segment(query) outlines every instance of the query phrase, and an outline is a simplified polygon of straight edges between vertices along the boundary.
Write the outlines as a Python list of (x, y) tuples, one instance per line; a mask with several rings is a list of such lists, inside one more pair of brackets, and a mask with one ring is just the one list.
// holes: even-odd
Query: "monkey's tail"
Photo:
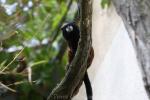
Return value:
[(87, 98), (88, 100), (92, 100), (93, 93), (92, 90), (91, 81), (90, 83), (89, 77), (87, 71), (86, 72), (84, 78), (84, 82), (86, 90)]

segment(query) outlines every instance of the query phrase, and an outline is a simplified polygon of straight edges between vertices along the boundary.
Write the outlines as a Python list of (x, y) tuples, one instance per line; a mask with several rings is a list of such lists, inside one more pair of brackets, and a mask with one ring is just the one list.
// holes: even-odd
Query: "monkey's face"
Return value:
[(79, 37), (80, 33), (79, 28), (75, 23), (68, 23), (64, 25), (63, 25), (61, 29), (63, 34), (64, 38), (69, 41), (73, 39), (73, 40), (78, 39), (79, 39), (80, 35)]

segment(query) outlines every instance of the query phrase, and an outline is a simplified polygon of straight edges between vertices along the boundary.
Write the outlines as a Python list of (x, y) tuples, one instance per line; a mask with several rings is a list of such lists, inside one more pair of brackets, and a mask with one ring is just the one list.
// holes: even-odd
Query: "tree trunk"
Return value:
[(91, 46), (91, 41), (92, 17), (92, 0), (81, 0), (81, 17), (80, 15), (81, 21), (80, 23), (81, 27), (81, 31), (79, 44), (76, 55), (72, 62), (69, 66), (69, 68), (64, 78), (58, 86), (56, 86), (56, 87), (49, 96), (48, 99), (49, 100), (70, 100), (72, 98), (73, 92), (81, 80), (83, 80), (83, 77), (87, 68), (86, 69), (86, 64), (89, 51), (89, 49)]
[(141, 68), (143, 76), (143, 79), (145, 86), (146, 91), (149, 98), (150, 100), (150, 50), (149, 52), (150, 44), (150, 39), (149, 41), (150, 35), (150, 1), (148, 0), (112, 0), (113, 3), (117, 11), (117, 12), (121, 17), (124, 22), (125, 26), (128, 31), (130, 38), (131, 39), (136, 52), (138, 61), (139, 61), (139, 65)]

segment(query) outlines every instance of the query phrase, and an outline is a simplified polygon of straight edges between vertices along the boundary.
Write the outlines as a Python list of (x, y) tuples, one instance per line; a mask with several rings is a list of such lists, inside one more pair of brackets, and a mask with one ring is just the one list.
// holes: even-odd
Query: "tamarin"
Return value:
[[(71, 63), (75, 55), (77, 50), (78, 44), (80, 37), (80, 31), (78, 25), (74, 22), (70, 22), (72, 23), (69, 23), (65, 25), (63, 25), (61, 29), (63, 34), (63, 36), (67, 42), (69, 48), (68, 53), (68, 66)], [(83, 80), (85, 85), (87, 97), (88, 100), (92, 100), (92, 95), (93, 95), (92, 91), (92, 87), (89, 79), (87, 71), (86, 70)], [(91, 64), (94, 57), (94, 51), (92, 46), (90, 49), (90, 52), (88, 56), (87, 67), (88, 68)], [(82, 83), (82, 80), (77, 87), (76, 87), (74, 92), (73, 95), (73, 96), (77, 94)], [(68, 71), (68, 68), (67, 69)]]

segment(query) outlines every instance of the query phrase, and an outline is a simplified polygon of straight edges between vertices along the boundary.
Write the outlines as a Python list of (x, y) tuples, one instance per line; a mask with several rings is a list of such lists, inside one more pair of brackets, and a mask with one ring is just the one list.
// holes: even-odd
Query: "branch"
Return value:
[(48, 100), (70, 100), (72, 98), (73, 92), (74, 91), (76, 87), (83, 78), (84, 75), (87, 68), (86, 69), (86, 64), (89, 51), (89, 49), (91, 46), (91, 39), (92, 17), (92, 0), (82, 0), (81, 3), (81, 24), (80, 22), (81, 28), (81, 34), (79, 44), (77, 51), (77, 53), (73, 61), (70, 65), (69, 69), (66, 74), (64, 78), (60, 83), (51, 93), (48, 98)]
[(19, 73), (7, 72), (1, 72), (0, 75), (0, 81), (3, 82), (8, 82), (8, 80), (11, 84), (12, 82), (13, 79), (13, 82), (20, 81), (21, 81), (26, 78), (27, 80), (27, 75)]

